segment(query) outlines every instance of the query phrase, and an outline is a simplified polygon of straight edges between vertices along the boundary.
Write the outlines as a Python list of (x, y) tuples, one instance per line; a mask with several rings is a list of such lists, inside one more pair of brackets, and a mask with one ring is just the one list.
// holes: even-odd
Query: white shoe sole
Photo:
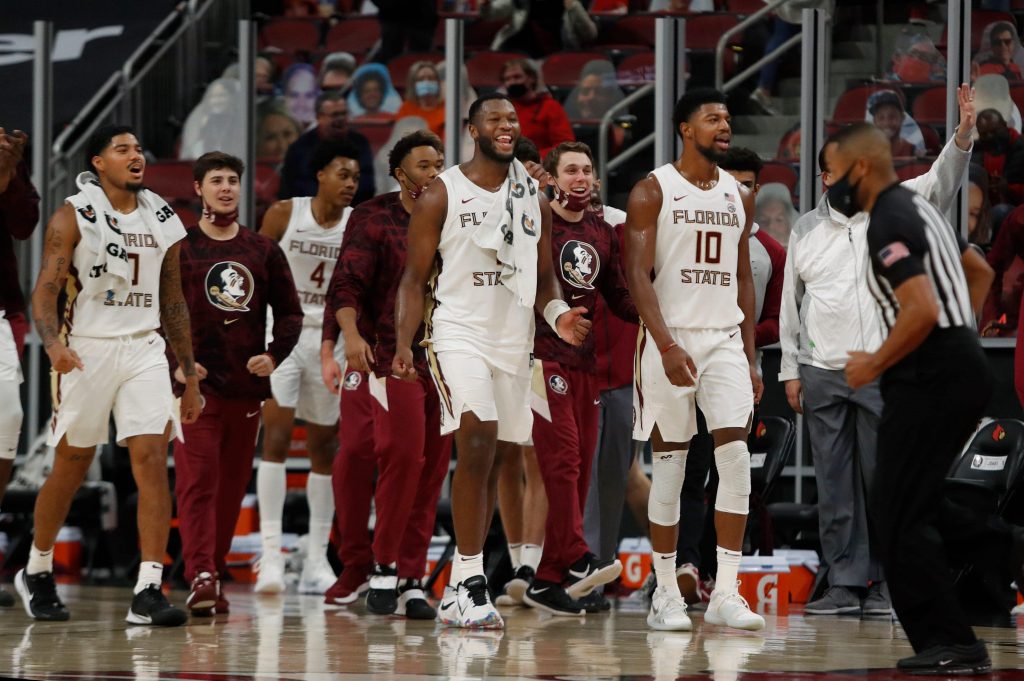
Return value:
[(577, 612), (573, 611), (566, 611), (558, 610), (547, 605), (541, 603), (532, 599), (527, 592), (524, 596), (523, 602), (530, 607), (550, 614), (555, 616), (570, 617), (583, 617), (587, 614), (585, 609), (581, 609)]
[(285, 588), (283, 581), (279, 582), (257, 583), (254, 588), (254, 593), (264, 595), (275, 595), (284, 592)]
[(758, 631), (764, 629), (765, 625), (763, 620), (750, 622), (743, 625), (736, 625), (730, 624), (724, 619), (709, 613), (705, 613), (705, 622), (718, 626), (724, 626), (738, 630), (751, 631)]
[(15, 589), (19, 596), (26, 614), (32, 619), (36, 619), (31, 609), (30, 603), (31, 597), (25, 578), (25, 570), (21, 569), (16, 573), (14, 581)]
[(515, 602), (515, 604), (522, 604), (524, 601), (524, 596), (530, 585), (530, 583), (523, 579), (512, 579), (507, 584), (505, 588), (505, 594)]
[(151, 625), (152, 621), (151, 617), (137, 614), (129, 607), (128, 613), (125, 619), (126, 623), (137, 625)]
[(618, 578), (622, 571), (622, 566), (621, 562), (617, 561), (612, 564), (587, 576), (583, 579), (569, 586), (566, 590), (572, 599), (577, 600), (587, 595), (600, 586), (608, 583)]
[(647, 617), (647, 624), (652, 630), (661, 631), (692, 631), (692, 621), (688, 619), (684, 622), (681, 622), (677, 624), (671, 624), (664, 622), (659, 622), (649, 613)]
[(495, 605), (499, 607), (512, 607), (520, 605), (521, 602), (516, 600), (510, 595), (506, 593), (498, 596), (495, 600)]

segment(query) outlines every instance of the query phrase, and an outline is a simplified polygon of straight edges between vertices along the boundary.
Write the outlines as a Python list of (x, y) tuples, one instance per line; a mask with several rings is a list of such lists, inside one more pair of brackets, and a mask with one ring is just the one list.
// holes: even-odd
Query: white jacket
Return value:
[[(844, 368), (850, 351), (875, 351), (884, 340), (875, 302), (867, 286), (868, 255), (866, 234), (869, 220), (869, 213), (861, 212), (849, 219), (831, 208), (823, 195), (816, 209), (800, 217), (791, 232), (787, 257), (780, 314), (780, 339), (782, 354), (779, 381), (799, 379), (798, 364), (806, 364), (823, 369), (840, 370)], [(961, 185), (972, 153), (960, 150), (951, 138), (927, 173), (902, 184), (925, 197), (944, 213), (948, 212)]]

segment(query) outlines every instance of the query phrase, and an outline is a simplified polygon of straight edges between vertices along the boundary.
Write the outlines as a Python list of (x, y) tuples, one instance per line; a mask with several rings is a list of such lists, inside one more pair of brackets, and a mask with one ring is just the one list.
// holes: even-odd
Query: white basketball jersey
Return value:
[(718, 183), (711, 190), (701, 190), (683, 178), (671, 162), (658, 168), (652, 174), (661, 186), (663, 201), (658, 220), (654, 274), (654, 285), (663, 317), (669, 327), (689, 329), (728, 329), (740, 323), (744, 316), (737, 299), (737, 269), (739, 245), (745, 223), (745, 213), (736, 179), (720, 169)]
[(108, 338), (132, 335), (160, 328), (160, 279), (164, 255), (142, 216), (141, 207), (128, 214), (114, 213), (118, 227), (122, 233), (132, 272), (131, 286), (128, 290), (116, 293), (112, 290), (102, 291), (89, 295), (82, 292), (82, 281), (96, 261), (98, 245), (84, 236), (75, 247), (66, 287), (67, 295), (64, 317), (64, 331), (69, 335), (99, 338)]
[(453, 349), (472, 350), (478, 352), (499, 369), (514, 374), (527, 369), (526, 359), (533, 346), (534, 326), (534, 310), (519, 305), (513, 293), (500, 282), (501, 266), (497, 263), (496, 251), (481, 249), (473, 240), (469, 227), (481, 224), (486, 213), (496, 203), (497, 193), (487, 191), (466, 178), (457, 165), (439, 175), (447, 191), (448, 207), (438, 246), (438, 255), (430, 285), (426, 321), (426, 335), (438, 351)]
[(280, 245), (287, 257), (304, 315), (303, 326), (321, 328), (328, 287), (340, 253), (343, 235), (353, 208), (345, 207), (341, 217), (336, 224), (328, 228), (319, 225), (314, 218), (311, 207), (312, 197), (296, 197), (291, 199), (292, 205), (291, 216)]

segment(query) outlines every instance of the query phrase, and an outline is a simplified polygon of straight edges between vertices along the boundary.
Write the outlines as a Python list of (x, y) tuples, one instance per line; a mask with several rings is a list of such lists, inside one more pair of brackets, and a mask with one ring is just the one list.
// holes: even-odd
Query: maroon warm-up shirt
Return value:
[(4, 192), (0, 194), (0, 310), (5, 310), (8, 316), (25, 312), (25, 299), (20, 287), (13, 238), (24, 240), (31, 236), (39, 217), (39, 197), (30, 179), (27, 164), (23, 161), (18, 164), (15, 173)]
[[(619, 253), (619, 242), (613, 229), (602, 219), (588, 210), (580, 222), (569, 223), (552, 210), (552, 258), (562, 289), (565, 302), (572, 307), (587, 307), (586, 317), (592, 320), (599, 298), (603, 298), (613, 313), (624, 320), (633, 323), (638, 323), (638, 314), (629, 294)], [(588, 334), (581, 346), (574, 347), (561, 340), (539, 313), (536, 315), (536, 330), (534, 354), (538, 359), (558, 362), (568, 367), (595, 372), (594, 333)]]
[[(372, 345), (376, 363), (373, 371), (378, 375), (389, 375), (396, 348), (395, 301), (406, 258), (409, 215), (401, 204), (400, 192), (391, 192), (362, 203), (353, 211), (343, 238), (340, 257), (334, 271), (328, 295), (329, 306), (336, 310), (350, 306), (357, 311), (360, 333), (366, 328), (370, 334), (363, 337)], [(419, 345), (423, 332), (422, 324), (416, 335), (413, 348), (415, 366), (422, 376), (428, 376), (425, 352)]]
[[(245, 367), (251, 357), (265, 353), (271, 355), (277, 367), (286, 359), (299, 339), (303, 315), (289, 266), (283, 252), (276, 242), (242, 227), (233, 239), (221, 242), (210, 238), (197, 226), (193, 226), (181, 244), (181, 275), (183, 291), (189, 307), (195, 360), (208, 371), (208, 376), (200, 382), (201, 392), (228, 399), (265, 399), (271, 396), (269, 378), (255, 376)], [(273, 341), (266, 347), (266, 319), (268, 305), (273, 311)], [(180, 394), (184, 386), (174, 381), (176, 391)]]

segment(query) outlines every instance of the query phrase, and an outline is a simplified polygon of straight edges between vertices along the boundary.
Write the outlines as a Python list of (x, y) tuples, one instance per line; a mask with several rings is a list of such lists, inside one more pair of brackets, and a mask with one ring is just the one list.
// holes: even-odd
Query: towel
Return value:
[[(91, 295), (103, 291), (112, 291), (116, 294), (129, 290), (134, 274), (134, 270), (128, 259), (124, 237), (119, 229), (115, 211), (112, 207), (95, 174), (87, 171), (77, 175), (76, 184), (81, 192), (67, 199), (76, 209), (77, 222), (84, 241), (96, 249), (97, 257), (87, 276), (83, 277), (83, 293)], [(165, 252), (168, 247), (167, 231), (184, 234), (184, 227), (178, 217), (162, 198), (148, 189), (142, 189), (137, 193), (138, 209), (141, 216), (161, 252)]]
[(536, 181), (531, 178), (520, 161), (514, 159), (509, 168), (509, 175), (497, 193), (495, 201), (480, 224), (473, 229), (472, 238), (476, 246), (495, 251), (501, 270), (501, 283), (515, 295), (519, 305), (532, 308), (535, 302), (537, 279), (537, 246), (541, 231), (541, 220)]

